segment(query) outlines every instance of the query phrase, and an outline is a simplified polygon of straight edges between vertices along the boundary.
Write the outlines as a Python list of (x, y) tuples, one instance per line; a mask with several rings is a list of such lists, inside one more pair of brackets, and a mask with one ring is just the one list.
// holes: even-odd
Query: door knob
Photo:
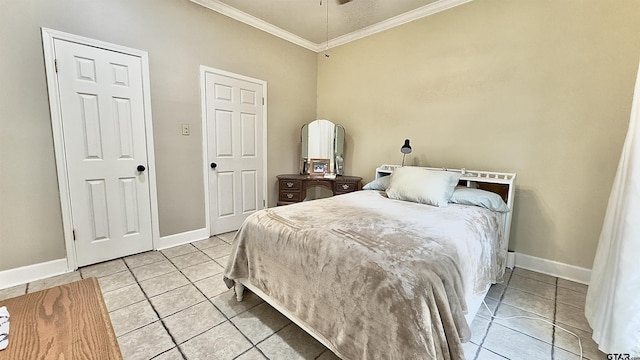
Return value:
[(216, 169), (217, 165), (216, 163), (211, 163), (210, 165), (212, 169)]
[(145, 166), (143, 165), (138, 165), (137, 167), (137, 171), (142, 172), (146, 170)]

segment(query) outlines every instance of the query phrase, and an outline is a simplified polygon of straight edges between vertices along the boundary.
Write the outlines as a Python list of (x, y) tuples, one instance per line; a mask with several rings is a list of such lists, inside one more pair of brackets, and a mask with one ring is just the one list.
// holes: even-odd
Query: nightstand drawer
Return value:
[(345, 193), (352, 192), (358, 190), (358, 183), (354, 182), (336, 182), (334, 186), (335, 186), (334, 189), (336, 193)]
[(286, 191), (290, 190), (295, 191), (300, 191), (302, 182), (299, 180), (279, 180), (279, 188), (282, 192), (282, 190)]
[(302, 200), (301, 197), (301, 192), (297, 191), (298, 192), (294, 191), (290, 192), (289, 191), (281, 190), (280, 193), (279, 201), (284, 202), (299, 202)]

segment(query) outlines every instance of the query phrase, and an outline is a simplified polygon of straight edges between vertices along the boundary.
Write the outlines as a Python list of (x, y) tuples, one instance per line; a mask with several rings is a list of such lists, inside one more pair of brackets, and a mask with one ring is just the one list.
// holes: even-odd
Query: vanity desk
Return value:
[[(362, 177), (352, 176), (343, 176), (344, 164), (344, 148), (345, 130), (343, 126), (324, 119), (318, 119), (302, 126), (301, 131), (301, 153), (299, 174), (278, 175), (278, 206), (291, 204), (309, 200), (324, 198), (360, 190)], [(332, 174), (332, 177), (325, 177), (325, 174)]]
[(361, 188), (361, 177), (349, 176), (337, 176), (333, 179), (320, 176), (316, 176), (293, 174), (277, 175), (278, 183), (278, 206), (291, 204), (303, 201), (307, 196), (307, 192), (313, 188), (319, 187), (329, 190), (332, 196), (356, 191)]

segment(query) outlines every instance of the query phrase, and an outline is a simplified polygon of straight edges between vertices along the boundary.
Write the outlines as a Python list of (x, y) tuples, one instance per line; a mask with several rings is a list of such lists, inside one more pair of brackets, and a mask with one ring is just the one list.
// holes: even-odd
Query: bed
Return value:
[[(343, 359), (464, 359), (462, 344), (471, 337), (469, 325), (492, 283), (501, 282), (506, 263), (515, 174), (447, 169), (406, 167), (394, 170), (384, 190), (365, 190), (318, 200), (263, 210), (250, 216), (236, 234), (224, 276), (228, 286), (234, 286), (239, 302), (245, 287), (273, 306)], [(444, 194), (447, 204), (409, 201), (396, 193), (405, 174), (410, 172), (423, 176), (423, 172), (447, 178), (451, 194)], [(454, 196), (467, 190), (497, 195), (504, 208), (500, 212), (488, 209), (485, 203), (470, 205)], [(455, 197), (457, 203), (448, 203)]]

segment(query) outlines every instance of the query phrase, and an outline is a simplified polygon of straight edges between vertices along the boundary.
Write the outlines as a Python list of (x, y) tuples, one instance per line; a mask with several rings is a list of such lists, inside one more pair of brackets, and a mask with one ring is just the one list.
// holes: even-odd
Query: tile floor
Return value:
[[(226, 262), (234, 233), (227, 233), (205, 240), (160, 251), (148, 252), (82, 268), (78, 271), (6, 289), (0, 291), (0, 300), (92, 276), (98, 278), (123, 356), (125, 360), (148, 359), (164, 360), (179, 359), (323, 359), (338, 359), (335, 355), (266, 303), (251, 293), (247, 293), (243, 302), (236, 302), (233, 293), (225, 287), (220, 275)], [(591, 331), (583, 314), (587, 286), (538, 273), (517, 268), (512, 272), (507, 272), (504, 283), (494, 285), (487, 296), (486, 303), (497, 316), (505, 318), (520, 315), (545, 318), (580, 336), (585, 359), (607, 359), (591, 339)], [(494, 359), (579, 359), (578, 343), (576, 338), (544, 322), (520, 318), (504, 320), (492, 319), (487, 309), (481, 308), (472, 325), (472, 340), (464, 345), (467, 359), (489, 360)]]

